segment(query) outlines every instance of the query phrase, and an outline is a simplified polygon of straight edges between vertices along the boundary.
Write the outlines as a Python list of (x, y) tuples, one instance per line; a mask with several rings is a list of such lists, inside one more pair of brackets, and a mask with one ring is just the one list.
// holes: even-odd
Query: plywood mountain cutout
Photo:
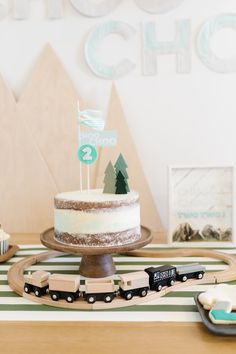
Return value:
[[(79, 183), (79, 163), (77, 157), (78, 142), (77, 133), (78, 129), (76, 115), (78, 97), (78, 93), (60, 61), (51, 46), (47, 45), (43, 51), (38, 61), (31, 77), (19, 100), (19, 113), (22, 118), (26, 120), (35, 141), (41, 152), (50, 173), (53, 179), (58, 192), (62, 191), (78, 189)], [(80, 106), (84, 106), (83, 105), (80, 98)]]
[(113, 85), (110, 101), (106, 125), (106, 130), (116, 130), (118, 134), (118, 143), (116, 147), (112, 148), (100, 148), (99, 159), (97, 165), (96, 186), (101, 187), (103, 184), (104, 172), (109, 161), (115, 162), (120, 152), (123, 154), (128, 164), (129, 178), (129, 184), (131, 188), (140, 192), (141, 212), (141, 219), (143, 224), (146, 225), (155, 231), (163, 231), (163, 227), (152, 196), (140, 161), (131, 135), (129, 129), (116, 88)]
[(12, 232), (36, 232), (40, 230), (40, 224), (47, 228), (51, 224), (53, 209), (48, 207), (53, 205), (53, 200), (56, 190), (53, 180), (51, 176), (40, 152), (35, 144), (30, 131), (24, 121), (18, 114), (18, 107), (12, 94), (5, 85), (4, 81), (0, 77), (0, 126), (1, 130), (0, 145), (0, 164), (1, 168), (0, 187), (0, 222), (7, 231)]
[[(78, 93), (60, 61), (51, 47), (46, 45), (17, 104), (12, 94), (7, 88), (3, 80), (1, 82), (1, 98), (0, 121), (1, 133), (0, 144), (1, 148), (0, 161), (3, 171), (0, 181), (1, 198), (0, 203), (0, 223), (10, 232), (38, 233), (53, 225), (53, 199), (57, 192), (78, 189), (79, 183), (79, 165), (77, 157), (77, 150), (78, 146), (76, 113), (78, 97)], [(84, 108), (80, 98), (80, 107)]]

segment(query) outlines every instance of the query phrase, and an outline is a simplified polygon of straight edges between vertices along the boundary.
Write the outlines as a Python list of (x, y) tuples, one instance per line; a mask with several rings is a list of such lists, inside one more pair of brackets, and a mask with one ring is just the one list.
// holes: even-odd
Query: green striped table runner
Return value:
[[(187, 322), (196, 322), (201, 321), (195, 305), (193, 297), (196, 292), (203, 291), (214, 285), (196, 285), (188, 287), (184, 289), (174, 291), (167, 295), (154, 301), (149, 302), (141, 305), (127, 307), (120, 309), (86, 311), (62, 309), (34, 303), (15, 294), (8, 285), (7, 280), (7, 273), (11, 265), (25, 257), (40, 253), (47, 249), (40, 245), (23, 245), (14, 257), (6, 263), (0, 265), (0, 320), (3, 321), (72, 321), (168, 321)], [(170, 260), (166, 258), (151, 258), (127, 257), (115, 255), (114, 260), (116, 264), (117, 274), (141, 270), (149, 266), (156, 266), (169, 263), (176, 265), (197, 262), (204, 265), (208, 271), (219, 271), (227, 268), (224, 263), (212, 258), (196, 257), (177, 257)], [(40, 262), (27, 270), (35, 271), (39, 269), (66, 274), (77, 274), (80, 258), (72, 255)], [(236, 249), (232, 248), (228, 248), (220, 249), (216, 249), (229, 254), (236, 255)], [(152, 244), (145, 248), (157, 249), (161, 252), (163, 245), (158, 245)], [(118, 280), (118, 276), (116, 274), (113, 279)], [(235, 285), (236, 281), (229, 284)], [(85, 281), (82, 276), (82, 283)]]

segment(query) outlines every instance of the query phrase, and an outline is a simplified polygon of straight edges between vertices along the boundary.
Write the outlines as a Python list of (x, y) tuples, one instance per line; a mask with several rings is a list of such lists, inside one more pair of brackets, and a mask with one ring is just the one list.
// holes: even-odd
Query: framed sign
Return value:
[(169, 243), (179, 245), (184, 243), (192, 246), (199, 242), (203, 246), (215, 246), (216, 242), (222, 245), (229, 245), (229, 242), (233, 242), (233, 195), (234, 175), (233, 167), (169, 167)]

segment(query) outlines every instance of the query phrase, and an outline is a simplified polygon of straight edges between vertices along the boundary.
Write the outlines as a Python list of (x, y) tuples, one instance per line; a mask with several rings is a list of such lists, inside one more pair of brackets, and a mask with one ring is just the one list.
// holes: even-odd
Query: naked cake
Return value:
[(64, 244), (78, 246), (104, 247), (111, 246), (117, 246), (131, 243), (141, 238), (140, 229), (140, 214), (139, 195), (136, 191), (131, 191), (126, 194), (121, 194), (103, 193), (102, 189), (88, 190), (61, 193), (56, 195), (54, 203), (55, 209), (55, 222), (54, 224), (56, 240)]

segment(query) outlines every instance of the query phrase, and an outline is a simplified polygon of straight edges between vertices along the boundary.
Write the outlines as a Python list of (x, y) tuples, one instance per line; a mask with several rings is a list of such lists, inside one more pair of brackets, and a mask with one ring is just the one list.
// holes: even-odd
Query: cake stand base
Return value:
[(40, 236), (42, 244), (48, 248), (65, 253), (70, 254), (78, 254), (82, 256), (81, 262), (79, 270), (79, 274), (80, 274), (86, 277), (96, 278), (100, 278), (109, 276), (113, 275), (116, 271), (112, 256), (113, 253), (123, 253), (137, 249), (143, 247), (152, 241), (152, 237), (150, 229), (146, 227), (142, 226), (141, 229), (141, 238), (135, 242), (123, 245), (114, 246), (106, 247), (102, 247), (76, 246), (63, 244), (57, 241), (54, 237), (54, 229), (52, 228), (45, 231)]
[(90, 277), (99, 278), (101, 277), (113, 275), (116, 271), (115, 264), (114, 264), (112, 256), (109, 254), (105, 254), (103, 255), (97, 255), (89, 256), (83, 255), (81, 261), (79, 270), (79, 274), (86, 277)]

